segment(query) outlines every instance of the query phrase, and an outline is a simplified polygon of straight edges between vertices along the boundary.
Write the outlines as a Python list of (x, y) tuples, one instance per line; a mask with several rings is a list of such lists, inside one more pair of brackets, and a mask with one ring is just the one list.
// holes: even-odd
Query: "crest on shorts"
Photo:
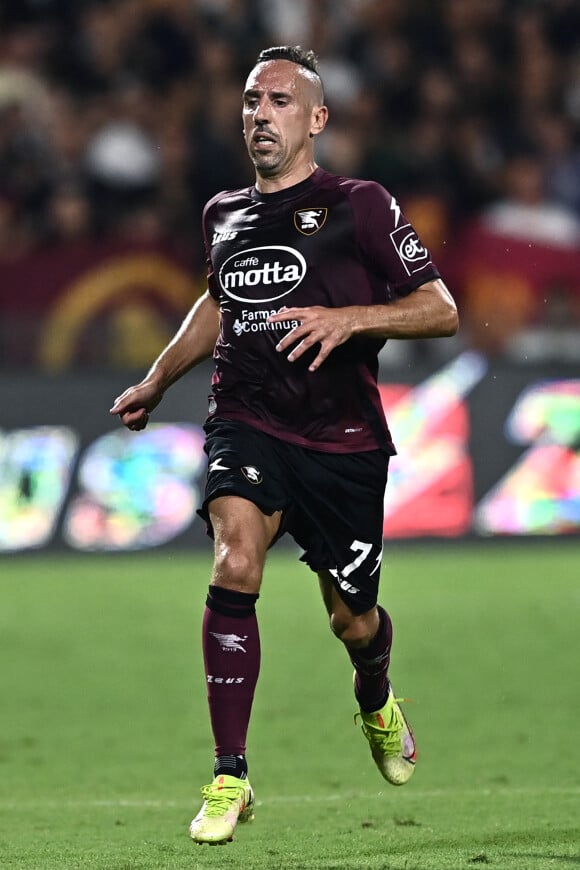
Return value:
[(319, 208), (301, 209), (294, 212), (294, 224), (297, 230), (301, 233), (308, 236), (312, 235), (319, 231), (324, 225), (327, 219), (328, 209), (325, 207)]
[(260, 470), (253, 466), (242, 466), (241, 470), (243, 474), (249, 482), (255, 485), (261, 484), (263, 479), (262, 474)]

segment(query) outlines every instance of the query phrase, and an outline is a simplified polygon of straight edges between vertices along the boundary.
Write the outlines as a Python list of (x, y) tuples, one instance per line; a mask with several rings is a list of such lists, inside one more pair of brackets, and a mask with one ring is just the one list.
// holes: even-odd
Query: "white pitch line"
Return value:
[[(76, 808), (128, 808), (145, 809), (178, 808), (190, 802), (189, 798), (174, 800), (118, 798), (118, 799), (64, 800), (34, 801), (0, 800), (0, 809), (24, 809), (45, 808), (49, 809)], [(540, 797), (548, 795), (571, 796), (580, 796), (580, 787), (552, 787), (544, 788), (520, 787), (510, 788), (495, 788), (410, 790), (405, 793), (405, 800), (413, 799), (417, 800), (444, 797), (488, 797), (535, 796)], [(391, 790), (387, 792), (342, 792), (323, 795), (280, 795), (256, 800), (256, 806), (262, 806), (292, 804), (322, 804), (342, 801), (346, 802), (356, 800), (379, 800), (393, 795)]]

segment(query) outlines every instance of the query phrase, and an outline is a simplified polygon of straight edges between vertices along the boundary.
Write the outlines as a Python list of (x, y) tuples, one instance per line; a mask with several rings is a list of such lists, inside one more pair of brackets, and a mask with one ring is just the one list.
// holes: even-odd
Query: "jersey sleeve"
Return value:
[(205, 254), (207, 281), (208, 290), (213, 299), (218, 302), (220, 298), (219, 288), (216, 280), (211, 253), (211, 239), (213, 235), (213, 224), (212, 213), (216, 211), (213, 207), (221, 195), (220, 193), (208, 201), (203, 209), (202, 218), (202, 230)]
[(406, 218), (397, 201), (385, 188), (375, 182), (368, 181), (357, 184), (351, 192), (351, 200), (354, 211), (358, 246), (363, 256), (379, 276), (383, 277), (386, 283), (385, 291), (387, 299), (399, 298), (407, 295), (422, 284), (441, 276), (433, 262), (429, 251), (422, 243), (413, 227)]

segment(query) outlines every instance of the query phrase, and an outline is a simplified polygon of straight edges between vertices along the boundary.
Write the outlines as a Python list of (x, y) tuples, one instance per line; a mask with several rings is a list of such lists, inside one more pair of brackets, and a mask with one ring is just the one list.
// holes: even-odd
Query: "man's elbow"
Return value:
[(441, 279), (438, 279), (425, 285), (425, 289), (428, 293), (428, 309), (430, 313), (431, 333), (432, 337), (452, 337), (457, 333), (459, 326), (459, 318), (455, 300)]
[(440, 337), (452, 337), (458, 332), (459, 326), (459, 318), (457, 309), (455, 305), (450, 303), (446, 306), (445, 310), (442, 314), (441, 323), (441, 332), (439, 333)]

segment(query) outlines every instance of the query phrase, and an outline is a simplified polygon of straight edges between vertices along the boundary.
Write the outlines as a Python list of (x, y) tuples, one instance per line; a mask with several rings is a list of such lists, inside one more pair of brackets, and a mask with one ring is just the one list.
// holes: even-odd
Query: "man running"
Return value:
[(245, 142), (256, 173), (255, 186), (218, 194), (205, 205), (203, 225), (208, 267), (208, 288), (142, 382), (123, 392), (111, 409), (129, 429), (142, 430), (167, 388), (191, 368), (213, 354), (215, 366), (206, 424), (207, 484), (201, 512), (214, 539), (214, 564), (203, 621), (203, 647), (210, 716), (215, 742), (214, 780), (202, 788), (203, 806), (189, 828), (191, 837), (200, 844), (231, 841), (237, 822), (252, 819), (254, 801), (246, 759), (246, 735), (261, 660), (256, 610), (267, 549), (286, 532), (304, 549), (302, 558), (317, 575), (333, 633), (344, 645), (354, 667), (354, 686), (362, 728), (381, 774), (394, 785), (404, 784), (414, 772), (416, 743), (387, 679), (393, 631), (388, 613), (377, 604), (382, 548), (383, 502), (389, 459), (395, 452), (377, 389), (378, 354), (386, 340), (452, 336), (458, 327), (457, 309), (431, 258), (393, 196), (374, 182), (335, 176), (316, 166), (313, 141), (325, 128), (328, 115), (314, 53), (288, 46), (263, 50), (247, 80), (242, 98)]

